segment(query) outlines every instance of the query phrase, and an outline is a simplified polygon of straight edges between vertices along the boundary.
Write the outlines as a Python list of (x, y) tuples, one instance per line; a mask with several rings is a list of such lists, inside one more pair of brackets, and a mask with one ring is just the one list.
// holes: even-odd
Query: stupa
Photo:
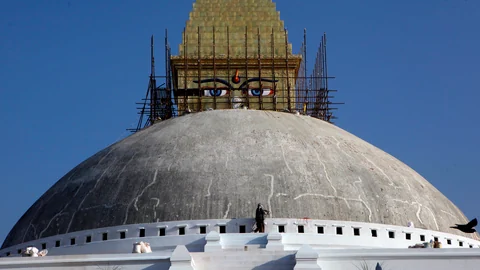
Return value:
[[(99, 269), (196, 269), (358, 269), (361, 265), (391, 269), (418, 269), (426, 266), (436, 269), (473, 269), (480, 260), (479, 243), (476, 234), (465, 234), (451, 228), (452, 224), (469, 222), (461, 210), (418, 173), (394, 157), (350, 133), (334, 125), (333, 105), (326, 65), (326, 39), (324, 34), (312, 73), (307, 75), (305, 42), (298, 54), (294, 53), (287, 32), (274, 3), (269, 0), (196, 0), (176, 55), (172, 55), (167, 43), (166, 75), (155, 75), (152, 38), (152, 72), (145, 106), (141, 112), (142, 117), (134, 134), (103, 149), (71, 170), (38, 199), (20, 219), (5, 239), (0, 252), (0, 269)], [(261, 202), (269, 211), (265, 233), (253, 232), (255, 208)], [(48, 250), (47, 256), (40, 258), (18, 257), (28, 246)], [(148, 242), (153, 252), (148, 254), (132, 254), (132, 245), (141, 241)], [(443, 248), (411, 249), (416, 243), (430, 248), (430, 241)]]

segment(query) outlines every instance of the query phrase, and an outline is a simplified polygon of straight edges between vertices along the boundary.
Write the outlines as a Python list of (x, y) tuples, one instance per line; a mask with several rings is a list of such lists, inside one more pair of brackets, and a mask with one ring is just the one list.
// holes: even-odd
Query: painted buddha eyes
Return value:
[[(268, 88), (265, 88), (261, 89), (248, 89), (248, 96), (256, 97), (263, 96), (267, 96), (272, 95), (274, 91), (272, 89)], [(204, 90), (204, 96), (213, 97), (220, 97), (228, 95), (229, 91), (230, 90), (216, 89), (207, 89), (209, 90)]]
[(208, 90), (205, 90), (204, 92), (204, 96), (218, 97), (227, 95), (229, 90), (216, 89), (212, 89)]
[(249, 89), (248, 91), (248, 95), (251, 96), (259, 97), (260, 96), (268, 96), (273, 94), (273, 90), (269, 88), (264, 88), (262, 89)]

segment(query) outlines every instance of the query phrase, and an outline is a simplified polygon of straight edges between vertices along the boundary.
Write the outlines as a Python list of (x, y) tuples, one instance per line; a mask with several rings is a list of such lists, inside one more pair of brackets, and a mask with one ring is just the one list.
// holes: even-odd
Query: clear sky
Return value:
[[(101, 149), (129, 134), (125, 129), (137, 125), (136, 102), (143, 98), (148, 82), (149, 69), (150, 35), (156, 35), (158, 72), (163, 72), (163, 41), (165, 28), (169, 29), (169, 40), (175, 54), (181, 39), (181, 33), (192, 7), (192, 0), (163, 1), (159, 0), (69, 0), (14, 0), (0, 3), (0, 123), (1, 175), (0, 202), (1, 208), (0, 243), (26, 210), (54, 183), (76, 165)], [(297, 52), (303, 39), (303, 28), (307, 28), (311, 63), (322, 33), (327, 31), (329, 74), (338, 78), (329, 84), (338, 90), (336, 101), (346, 102), (337, 113), (337, 125), (397, 157), (420, 173), (456, 204), (470, 219), (480, 214), (477, 198), (480, 185), (478, 178), (480, 133), (478, 100), (480, 96), (477, 81), (479, 77), (480, 49), (480, 1), (466, 0), (343, 1), (305, 0), (292, 1), (277, 0), (277, 7), (289, 31), (289, 39)]]

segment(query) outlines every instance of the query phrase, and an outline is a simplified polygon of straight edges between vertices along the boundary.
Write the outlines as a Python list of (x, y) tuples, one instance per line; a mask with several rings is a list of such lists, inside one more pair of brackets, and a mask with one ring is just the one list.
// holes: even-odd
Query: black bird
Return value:
[(477, 231), (473, 228), (476, 226), (477, 226), (477, 219), (475, 218), (472, 220), (467, 224), (462, 225), (460, 224), (455, 224), (456, 226), (449, 227), (452, 228), (457, 229), (465, 233), (473, 233)]

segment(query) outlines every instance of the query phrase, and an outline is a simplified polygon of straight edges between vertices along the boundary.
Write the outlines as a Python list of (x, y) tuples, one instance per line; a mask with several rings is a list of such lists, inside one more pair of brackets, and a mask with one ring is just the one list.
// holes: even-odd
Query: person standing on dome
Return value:
[(256, 229), (253, 231), (256, 232), (264, 233), (265, 229), (265, 216), (269, 214), (269, 210), (263, 209), (263, 206), (259, 203), (256, 210), (255, 220), (256, 222)]

